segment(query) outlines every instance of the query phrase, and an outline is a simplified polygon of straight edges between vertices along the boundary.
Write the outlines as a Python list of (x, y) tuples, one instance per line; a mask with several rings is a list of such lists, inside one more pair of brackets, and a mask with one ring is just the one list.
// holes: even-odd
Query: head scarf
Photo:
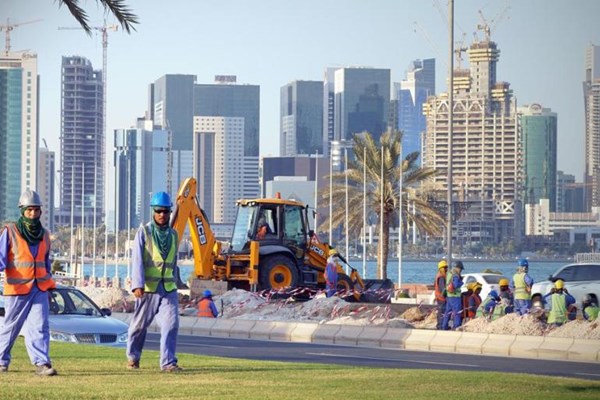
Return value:
[(153, 218), (152, 220), (151, 229), (152, 235), (154, 242), (158, 247), (160, 252), (163, 259), (167, 258), (169, 250), (171, 246), (172, 236), (170, 232), (168, 223), (162, 226), (157, 224)]
[(26, 209), (27, 208), (23, 207), (20, 209), (21, 213), (21, 217), (17, 220), (16, 226), (19, 232), (24, 239), (31, 245), (37, 245), (43, 239), (45, 231), (41, 223), (40, 218), (36, 218), (32, 219), (28, 218), (24, 215)]

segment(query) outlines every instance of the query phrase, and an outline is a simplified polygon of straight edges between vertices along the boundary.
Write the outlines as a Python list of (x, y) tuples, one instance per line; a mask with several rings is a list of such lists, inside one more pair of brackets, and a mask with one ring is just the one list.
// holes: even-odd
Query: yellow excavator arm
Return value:
[(185, 230), (186, 222), (189, 226), (194, 257), (194, 266), (195, 274), (198, 278), (205, 279), (210, 279), (213, 275), (213, 267), (220, 251), (220, 243), (216, 241), (214, 234), (210, 226), (206, 215), (199, 205), (197, 197), (197, 183), (196, 179), (189, 177), (181, 185), (177, 195), (174, 211), (171, 218), (170, 225), (178, 234), (178, 240), (181, 241)]

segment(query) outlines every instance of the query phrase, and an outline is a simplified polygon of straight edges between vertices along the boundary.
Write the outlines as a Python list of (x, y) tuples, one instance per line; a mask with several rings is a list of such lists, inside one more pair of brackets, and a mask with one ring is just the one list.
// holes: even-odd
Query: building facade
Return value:
[(75, 224), (82, 224), (90, 227), (94, 225), (94, 215), (98, 225), (102, 223), (102, 216), (104, 212), (104, 200), (105, 150), (104, 145), (103, 94), (102, 71), (93, 69), (91, 62), (84, 57), (74, 56), (70, 57), (62, 57), (61, 104), (61, 161), (60, 165), (61, 177), (61, 200), (59, 222), (63, 224), (69, 224), (71, 213)]
[(381, 134), (385, 132), (388, 126), (391, 85), (391, 73), (389, 69), (362, 68), (339, 68), (334, 71), (334, 120), (333, 124), (334, 132), (334, 140), (351, 140), (353, 135), (367, 131), (378, 141)]
[(196, 81), (196, 75), (176, 74), (165, 74), (149, 86), (148, 110), (145, 118), (152, 121), (157, 130), (169, 130), (172, 134), (172, 163), (168, 180), (169, 186), (165, 189), (169, 192), (175, 191), (182, 180), (190, 176), (193, 169), (192, 162), (194, 101), (194, 85)]
[(55, 191), (55, 154), (53, 151), (49, 151), (47, 147), (40, 147), (38, 155), (38, 183), (37, 187), (43, 206), (44, 213), (43, 211), (41, 218), (43, 226), (52, 231), (54, 230), (54, 225), (55, 203), (54, 199)]
[(323, 115), (324, 111), (323, 102), (323, 81), (294, 81), (281, 88), (280, 103), (280, 156), (293, 156), (297, 154), (323, 154)]
[[(460, 243), (485, 242), (497, 243), (506, 238), (518, 240), (521, 234), (520, 197), (521, 175), (521, 151), (517, 125), (516, 102), (508, 83), (496, 81), (496, 68), (500, 52), (495, 42), (487, 40), (473, 43), (468, 50), (470, 70), (455, 70), (453, 76), (454, 84), (453, 127), (450, 135), (449, 124), (449, 103), (447, 93), (429, 98), (424, 106), (427, 122), (424, 144), (423, 165), (441, 171), (432, 181), (437, 193), (437, 203), (442, 213), (448, 212), (443, 207), (447, 197), (449, 160), (451, 160), (453, 172), (452, 186), (454, 209), (453, 237)], [(449, 155), (450, 136), (452, 143), (452, 153)]]
[(523, 151), (523, 166), (524, 170), (523, 181), (524, 186), (523, 203), (528, 204), (537, 204), (540, 199), (548, 199), (550, 212), (557, 212), (557, 186), (557, 115), (550, 110), (538, 104), (521, 106), (517, 110), (519, 117), (519, 126), (521, 134), (521, 144)]
[(116, 224), (118, 230), (137, 228), (141, 224), (151, 220), (150, 200), (153, 193), (160, 191), (165, 191), (171, 194), (173, 198), (175, 193), (168, 188), (169, 184), (165, 178), (171, 164), (171, 132), (166, 130), (149, 130), (139, 127), (128, 129), (118, 129), (114, 131), (114, 152), (116, 180), (115, 184)]
[(589, 209), (600, 206), (600, 46), (591, 45), (586, 49), (585, 60), (585, 79), (583, 83), (584, 106), (585, 116), (585, 177), (584, 182), (586, 185), (586, 208)]
[(27, 189), (37, 189), (38, 181), (38, 152), (39, 142), (38, 123), (38, 111), (39, 103), (38, 96), (39, 84), (37, 70), (37, 54), (25, 52), (3, 52), (0, 56), (0, 221), (16, 220), (20, 215), (17, 207), (20, 194)]
[(436, 91), (435, 84), (435, 59), (413, 60), (406, 74), (406, 79), (395, 85), (396, 107), (396, 113), (397, 129), (403, 132), (402, 143), (403, 141), (403, 159), (407, 155), (414, 152), (421, 152), (421, 136), (426, 129), (426, 120), (423, 111), (423, 105), (429, 96), (434, 96)]

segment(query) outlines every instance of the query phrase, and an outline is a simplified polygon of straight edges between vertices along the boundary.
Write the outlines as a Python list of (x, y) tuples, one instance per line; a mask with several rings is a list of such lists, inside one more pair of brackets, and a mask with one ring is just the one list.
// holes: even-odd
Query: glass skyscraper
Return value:
[(524, 181), (524, 204), (537, 204), (540, 199), (549, 199), (550, 212), (557, 211), (556, 203), (557, 193), (557, 114), (538, 104), (518, 107), (519, 120), (523, 153)]
[(427, 97), (435, 95), (435, 59), (424, 59), (411, 62), (406, 79), (400, 82), (395, 91), (397, 108), (397, 129), (403, 132), (402, 142), (403, 144), (403, 159), (407, 155), (414, 152), (421, 152), (421, 135), (426, 129), (426, 119), (422, 109), (423, 104), (427, 101)]
[[(93, 226), (94, 207), (96, 211), (96, 224), (102, 223), (100, 217), (104, 211), (104, 192), (105, 150), (104, 146), (103, 97), (102, 71), (93, 69), (92, 63), (82, 56), (62, 57), (61, 118), (61, 169), (62, 173), (61, 186), (61, 217), (65, 223), (72, 211), (75, 224), (81, 224), (83, 205), (84, 225)], [(75, 210), (70, 210), (72, 203)]]
[(367, 130), (377, 142), (380, 136), (386, 130), (388, 125), (391, 84), (391, 73), (389, 69), (362, 68), (341, 68), (334, 71), (334, 140), (350, 140), (354, 134), (361, 133)]
[(280, 156), (291, 156), (299, 154), (323, 154), (323, 81), (294, 81), (281, 88), (280, 107)]
[(38, 90), (37, 55), (25, 52), (14, 53), (8, 52), (3, 52), (0, 56), (0, 221), (15, 220), (20, 216), (17, 206), (20, 195), (25, 189), (37, 189), (38, 129), (37, 125), (38, 115)]

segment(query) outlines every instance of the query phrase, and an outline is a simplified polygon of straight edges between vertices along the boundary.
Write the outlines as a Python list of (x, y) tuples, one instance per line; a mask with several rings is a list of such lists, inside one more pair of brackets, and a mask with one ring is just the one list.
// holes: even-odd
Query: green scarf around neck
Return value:
[(163, 259), (167, 258), (169, 250), (171, 246), (172, 235), (170, 233), (169, 225), (167, 224), (163, 226), (158, 225), (154, 220), (152, 220), (151, 229), (152, 235), (154, 242), (158, 247), (160, 252)]
[(40, 218), (32, 219), (28, 218), (24, 216), (25, 208), (21, 208), (21, 216), (16, 223), (16, 227), (23, 238), (31, 245), (37, 245), (43, 239), (45, 231), (41, 223)]

